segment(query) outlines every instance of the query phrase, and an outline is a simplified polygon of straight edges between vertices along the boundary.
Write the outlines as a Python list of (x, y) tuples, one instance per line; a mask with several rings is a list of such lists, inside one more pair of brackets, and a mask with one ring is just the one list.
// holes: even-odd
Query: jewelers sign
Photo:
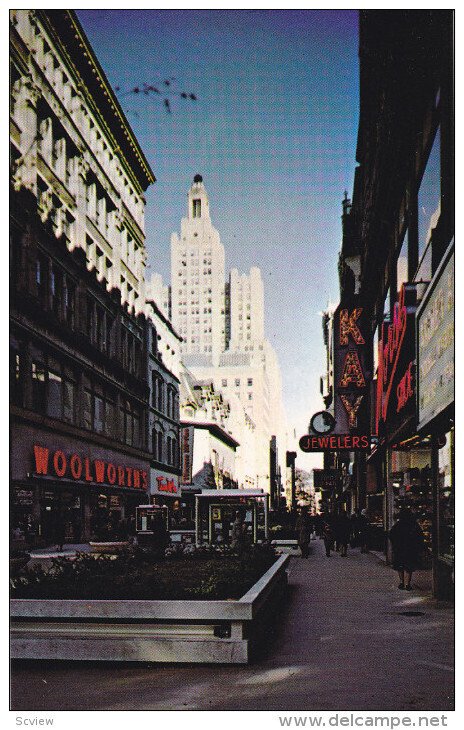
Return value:
[(417, 312), (417, 365), (418, 377), (417, 389), (418, 429), (422, 429), (454, 401), (454, 243), (453, 241), (444, 257), (443, 261), (430, 284), (423, 301)]
[(329, 434), (305, 434), (299, 441), (300, 449), (306, 453), (321, 451), (368, 451), (370, 447), (369, 397), (372, 374), (369, 352), (369, 331), (367, 313), (361, 305), (357, 296), (339, 305), (334, 314), (334, 411), (335, 425)]

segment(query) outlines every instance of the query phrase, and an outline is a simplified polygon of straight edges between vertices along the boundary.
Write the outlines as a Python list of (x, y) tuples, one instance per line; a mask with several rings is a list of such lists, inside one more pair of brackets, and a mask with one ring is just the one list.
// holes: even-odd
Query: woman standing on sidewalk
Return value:
[(398, 516), (398, 520), (389, 532), (389, 537), (393, 551), (393, 568), (398, 571), (400, 582), (398, 586), (399, 589), (411, 590), (411, 580), (413, 571), (418, 569), (424, 545), (424, 536), (412, 512), (408, 509), (403, 507), (400, 511)]

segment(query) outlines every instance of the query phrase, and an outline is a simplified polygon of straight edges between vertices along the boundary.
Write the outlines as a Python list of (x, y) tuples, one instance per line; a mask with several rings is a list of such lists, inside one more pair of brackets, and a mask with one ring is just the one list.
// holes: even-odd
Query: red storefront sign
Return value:
[(99, 459), (92, 459), (88, 457), (82, 457), (75, 453), (67, 455), (61, 450), (50, 451), (49, 448), (34, 444), (34, 476), (50, 476), (60, 479), (71, 479), (77, 482), (115, 486), (146, 490), (148, 489), (148, 474), (146, 470), (124, 465), (116, 465), (111, 462)]
[(416, 288), (414, 284), (403, 284), (397, 301), (394, 306), (393, 319), (392, 324), (385, 323), (382, 328), (382, 336), (379, 342), (376, 408), (376, 432), (379, 433), (379, 426), (388, 422), (390, 431), (394, 431), (400, 424), (399, 419), (404, 419), (410, 416), (414, 406), (415, 384), (415, 353), (414, 348), (415, 334)]
[(170, 479), (166, 479), (161, 476), (156, 477), (158, 485), (158, 490), (162, 492), (177, 493), (177, 487), (175, 484), (174, 480)]
[(370, 379), (369, 354), (366, 341), (369, 330), (364, 308), (360, 306), (358, 297), (354, 297), (348, 302), (342, 302), (334, 313), (334, 415), (336, 423), (333, 435), (339, 435), (344, 443), (352, 445), (331, 447), (337, 449), (368, 449), (370, 445), (369, 432), (369, 383)]
[(327, 436), (316, 436), (309, 434), (305, 434), (299, 441), (300, 449), (306, 453), (325, 451), (330, 450), (334, 451), (345, 450), (351, 451), (358, 450), (367, 450), (370, 446), (370, 440), (367, 435), (345, 434), (334, 434)]

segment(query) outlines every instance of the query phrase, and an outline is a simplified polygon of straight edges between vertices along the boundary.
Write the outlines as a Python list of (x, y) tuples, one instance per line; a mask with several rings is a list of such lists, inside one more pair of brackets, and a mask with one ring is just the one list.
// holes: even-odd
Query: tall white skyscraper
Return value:
[[(264, 334), (264, 289), (260, 269), (253, 266), (248, 274), (241, 274), (236, 268), (232, 268), (227, 284), (225, 278), (224, 248), (217, 231), (211, 223), (208, 197), (200, 175), (196, 175), (188, 194), (188, 216), (182, 219), (180, 235), (173, 233), (171, 240), (171, 308), (173, 325), (183, 339), (181, 350), (184, 363), (198, 379), (213, 382), (215, 390), (223, 392), (227, 400), (239, 399), (252, 428), (246, 437), (253, 442), (242, 449), (247, 485), (270, 489), (269, 447), (272, 436), (276, 436), (283, 474), (285, 470), (286, 422), (282, 401), (280, 370), (276, 354)], [(243, 434), (235, 433), (237, 440), (243, 440)], [(156, 285), (161, 293), (161, 282), (157, 280)], [(252, 465), (247, 452), (253, 455)]]
[(208, 197), (200, 175), (196, 175), (188, 194), (188, 205), (187, 216), (182, 219), (180, 235), (173, 233), (171, 240), (171, 285), (172, 319), (174, 327), (183, 339), (182, 352), (186, 364), (218, 365), (219, 357), (225, 346), (225, 303), (224, 299), (225, 279), (225, 264), (224, 249), (217, 231), (211, 223)]

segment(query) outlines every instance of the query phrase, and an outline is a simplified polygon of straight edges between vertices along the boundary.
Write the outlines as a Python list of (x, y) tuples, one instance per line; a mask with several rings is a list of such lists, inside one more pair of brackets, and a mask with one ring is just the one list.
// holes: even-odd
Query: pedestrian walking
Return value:
[(389, 538), (392, 546), (393, 554), (393, 559), (392, 563), (393, 567), (398, 573), (400, 580), (398, 588), (402, 590), (412, 590), (411, 585), (412, 574), (419, 567), (424, 547), (424, 536), (411, 510), (403, 507), (399, 512), (398, 519), (389, 532)]
[(350, 520), (351, 529), (350, 542), (350, 547), (354, 548), (359, 546), (359, 520), (360, 510), (358, 509), (351, 513)]
[(330, 557), (330, 553), (334, 546), (334, 535), (332, 526), (333, 518), (329, 515), (322, 517), (322, 535), (325, 547), (326, 555), (328, 557)]
[(245, 550), (246, 546), (246, 525), (244, 521), (242, 511), (237, 510), (235, 514), (235, 519), (232, 525), (231, 538), (231, 545), (232, 549), (238, 552), (239, 556), (242, 556)]
[(367, 515), (367, 509), (362, 509), (360, 515), (358, 519), (358, 524), (359, 544), (361, 548), (361, 553), (367, 553), (369, 549), (369, 521)]
[(352, 525), (350, 519), (345, 511), (342, 511), (338, 517), (337, 524), (337, 542), (339, 546), (340, 550), (340, 554), (343, 558), (347, 556), (347, 549), (350, 538)]
[(296, 522), (295, 528), (298, 536), (298, 544), (300, 548), (302, 558), (308, 558), (309, 554), (309, 547), (310, 537), (312, 530), (312, 524), (311, 519), (306, 508), (302, 508)]
[(315, 515), (314, 520), (314, 527), (316, 535), (319, 539), (323, 537), (322, 530), (322, 522), (323, 524), (322, 515), (319, 513)]
[(65, 515), (61, 514), (56, 518), (55, 528), (54, 533), (55, 531), (55, 542), (59, 551), (63, 551), (63, 547), (65, 540), (65, 530), (66, 526), (64, 516)]

